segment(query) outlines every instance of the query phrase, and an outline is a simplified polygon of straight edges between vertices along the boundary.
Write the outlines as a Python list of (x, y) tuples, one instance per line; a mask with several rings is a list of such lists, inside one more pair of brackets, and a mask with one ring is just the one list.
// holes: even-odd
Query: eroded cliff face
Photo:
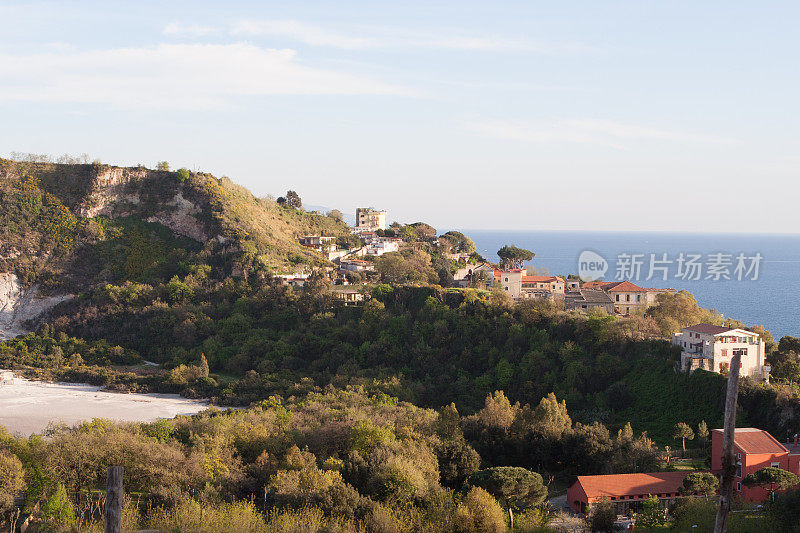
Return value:
[(28, 332), (27, 325), (29, 321), (34, 322), (45, 313), (61, 302), (70, 299), (73, 295), (62, 295), (43, 297), (38, 297), (36, 285), (26, 288), (21, 285), (15, 273), (0, 273), (0, 340), (5, 340)]
[[(142, 188), (147, 186), (147, 180), (158, 179), (153, 170), (133, 168), (104, 167), (93, 176), (86, 197), (77, 210), (79, 216), (90, 218), (102, 215), (110, 217), (128, 216), (138, 212), (143, 203)], [(157, 222), (169, 228), (176, 234), (205, 243), (211, 238), (210, 232), (200, 221), (197, 216), (201, 213), (201, 208), (178, 191), (172, 198), (164, 203), (157, 211), (146, 218), (147, 222)]]

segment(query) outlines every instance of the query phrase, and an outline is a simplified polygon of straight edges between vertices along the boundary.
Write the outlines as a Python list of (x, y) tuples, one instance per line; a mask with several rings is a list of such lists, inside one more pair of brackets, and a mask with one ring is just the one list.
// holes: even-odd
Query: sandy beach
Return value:
[(197, 413), (208, 407), (207, 403), (170, 394), (123, 394), (100, 391), (100, 387), (83, 384), (35, 382), (16, 376), (12, 381), (0, 384), (0, 424), (12, 433), (24, 436), (42, 432), (50, 422), (72, 424), (96, 418), (105, 418), (120, 421), (148, 422), (163, 418), (172, 418), (177, 415), (188, 415)]

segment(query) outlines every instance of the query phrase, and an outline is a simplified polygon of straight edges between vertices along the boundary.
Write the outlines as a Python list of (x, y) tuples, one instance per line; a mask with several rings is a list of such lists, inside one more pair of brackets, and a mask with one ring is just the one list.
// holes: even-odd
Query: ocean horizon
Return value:
[[(533, 251), (536, 257), (525, 266), (547, 273), (561, 275), (578, 274), (578, 259), (583, 251), (591, 251), (608, 261), (609, 268), (603, 280), (628, 279), (637, 285), (690, 291), (696, 297), (701, 307), (715, 309), (726, 317), (739, 320), (748, 325), (764, 325), (777, 340), (784, 335), (800, 336), (800, 301), (796, 300), (800, 292), (800, 234), (748, 234), (623, 231), (593, 231), (551, 230), (541, 231), (456, 229), (473, 239), (479, 253), (491, 261), (500, 260), (495, 253), (505, 244), (515, 245)], [(701, 267), (698, 280), (696, 271), (687, 276), (687, 269), (680, 266), (681, 253), (684, 260), (694, 255)], [(744, 268), (737, 271), (740, 255)], [(651, 274), (651, 260), (654, 267)]]

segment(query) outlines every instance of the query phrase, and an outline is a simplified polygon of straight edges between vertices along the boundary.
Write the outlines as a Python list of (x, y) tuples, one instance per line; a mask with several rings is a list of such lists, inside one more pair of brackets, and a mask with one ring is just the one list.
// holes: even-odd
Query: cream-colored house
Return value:
[(741, 355), (740, 375), (763, 379), (767, 379), (768, 368), (765, 368), (765, 343), (760, 339), (758, 334), (741, 329), (707, 324), (698, 324), (682, 329), (681, 333), (675, 333), (671, 343), (681, 347), (681, 367), (685, 372), (700, 369), (716, 372), (720, 372), (724, 369), (729, 369), (732, 356), (737, 354)]
[(555, 276), (528, 276), (526, 269), (511, 269), (513, 270), (501, 271), (499, 270), (494, 272), (494, 278), (507, 293), (514, 299), (548, 298), (557, 295), (563, 295), (565, 291), (565, 283), (562, 278)]
[(375, 231), (379, 229), (384, 230), (386, 229), (386, 211), (379, 211), (372, 208), (356, 208), (356, 224), (355, 229), (358, 230)]
[(636, 285), (628, 281), (616, 281), (612, 282), (592, 281), (583, 284), (582, 288), (589, 289), (597, 289), (602, 290), (608, 294), (614, 303), (614, 312), (623, 315), (629, 315), (633, 312), (641, 310), (642, 311), (657, 303), (657, 295), (663, 293), (674, 293), (675, 289), (667, 289), (645, 288)]

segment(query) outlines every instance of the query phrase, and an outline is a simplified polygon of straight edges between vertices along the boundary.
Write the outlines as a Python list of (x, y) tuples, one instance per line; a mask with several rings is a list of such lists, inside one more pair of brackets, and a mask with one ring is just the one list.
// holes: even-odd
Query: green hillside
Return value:
[(246, 273), (292, 271), (303, 265), (318, 266), (326, 263), (317, 253), (298, 244), (297, 237), (307, 233), (348, 234), (348, 228), (338, 219), (278, 205), (273, 200), (257, 198), (228, 179), (182, 170), (172, 172), (133, 167), (18, 162), (0, 159), (0, 272), (14, 272), (27, 284), (38, 282), (52, 290), (76, 291), (98, 282), (141, 281), (172, 274), (174, 263), (199, 255), (216, 258), (210, 262), (224, 274), (242, 275)]

